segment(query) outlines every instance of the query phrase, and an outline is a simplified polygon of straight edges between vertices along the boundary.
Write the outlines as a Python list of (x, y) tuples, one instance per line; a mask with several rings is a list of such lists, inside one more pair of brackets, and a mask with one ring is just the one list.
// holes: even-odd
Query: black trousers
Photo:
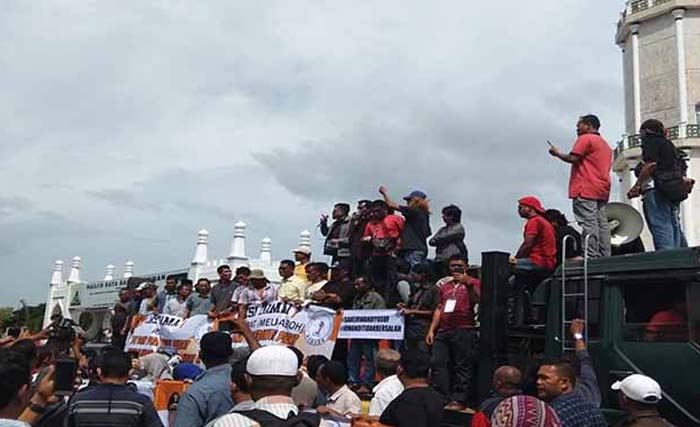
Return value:
[(422, 353), (430, 357), (431, 352), (430, 348), (427, 344), (424, 337), (422, 338), (405, 338), (400, 348), (400, 352), (402, 357), (406, 355), (411, 354)]
[(113, 334), (111, 338), (111, 345), (121, 350), (122, 351), (124, 351), (125, 346), (127, 337), (127, 335), (116, 334), (115, 335), (113, 331)]
[(459, 329), (452, 331), (437, 332), (432, 349), (432, 371), (433, 375), (432, 382), (436, 390), (444, 396), (446, 402), (457, 402), (467, 405), (474, 398), (472, 388), (475, 369), (474, 368), (476, 357), (476, 332), (472, 329)]

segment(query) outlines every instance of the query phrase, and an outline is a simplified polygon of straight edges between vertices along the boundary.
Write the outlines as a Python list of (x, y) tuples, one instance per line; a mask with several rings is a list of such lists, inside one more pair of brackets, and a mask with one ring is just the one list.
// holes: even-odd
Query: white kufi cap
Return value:
[(260, 376), (296, 376), (299, 370), (298, 359), (295, 353), (287, 347), (280, 345), (270, 345), (255, 350), (249, 357), (246, 366), (246, 370), (249, 375)]

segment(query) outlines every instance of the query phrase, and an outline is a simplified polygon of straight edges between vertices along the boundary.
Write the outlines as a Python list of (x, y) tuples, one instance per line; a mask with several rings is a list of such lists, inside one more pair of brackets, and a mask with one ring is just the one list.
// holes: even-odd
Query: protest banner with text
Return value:
[(348, 310), (344, 311), (342, 321), (338, 338), (345, 339), (372, 339), (403, 340), (404, 334), (404, 318), (398, 309), (386, 309), (384, 310)]

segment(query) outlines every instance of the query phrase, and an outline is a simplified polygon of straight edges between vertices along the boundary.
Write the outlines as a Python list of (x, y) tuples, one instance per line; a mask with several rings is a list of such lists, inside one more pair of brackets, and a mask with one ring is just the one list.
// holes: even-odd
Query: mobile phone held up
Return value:
[(55, 394), (58, 396), (68, 396), (73, 394), (75, 381), (77, 370), (77, 361), (72, 358), (61, 358), (56, 361), (54, 378), (55, 384)]

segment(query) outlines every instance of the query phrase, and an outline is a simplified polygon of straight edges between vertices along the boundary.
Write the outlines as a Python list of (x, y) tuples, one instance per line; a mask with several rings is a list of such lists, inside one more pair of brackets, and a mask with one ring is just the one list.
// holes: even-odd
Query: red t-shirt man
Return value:
[(401, 244), (400, 236), (404, 226), (404, 219), (396, 215), (389, 214), (382, 219), (374, 219), (367, 223), (363, 234), (363, 238), (370, 238), (370, 241), (390, 239), (395, 242), (384, 249), (373, 245), (373, 255), (378, 256), (383, 256), (390, 255), (400, 248)]
[(556, 236), (554, 228), (544, 217), (537, 215), (527, 220), (524, 229), (524, 236), (534, 236), (535, 243), (528, 257), (534, 264), (552, 271), (556, 266), (556, 255), (557, 251), (556, 244)]
[(606, 141), (598, 133), (588, 133), (579, 136), (570, 153), (581, 157), (581, 163), (572, 163), (569, 187), (569, 198), (574, 199), (579, 197), (594, 200), (608, 201), (611, 187), (610, 178), (610, 173), (612, 162), (612, 150)]

